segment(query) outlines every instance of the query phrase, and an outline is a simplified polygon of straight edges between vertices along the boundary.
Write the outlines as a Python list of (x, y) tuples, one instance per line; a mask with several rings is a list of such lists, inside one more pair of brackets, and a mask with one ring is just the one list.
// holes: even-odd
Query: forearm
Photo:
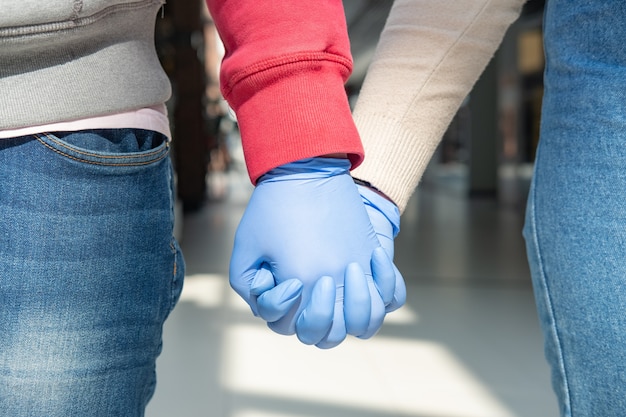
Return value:
[(315, 156), (333, 154), (347, 154), (354, 167), (363, 159), (363, 150), (351, 114), (343, 85), (353, 69), (343, 7), (340, 0), (303, 1), (297, 0), (272, 1), (242, 0), (206, 0), (226, 49), (221, 71), (221, 88), (223, 94), (237, 115), (249, 174), (253, 183), (263, 174), (275, 167), (294, 161)]
[(395, 202), (402, 211), (418, 183), (428, 162), (456, 112), (498, 47), (508, 27), (518, 17), (525, 0), (493, 0), (467, 1), (445, 0), (396, 0), (384, 29), (373, 61), (369, 69), (354, 112), (354, 119), (361, 136), (366, 154), (365, 162), (352, 173), (355, 177), (369, 182)]

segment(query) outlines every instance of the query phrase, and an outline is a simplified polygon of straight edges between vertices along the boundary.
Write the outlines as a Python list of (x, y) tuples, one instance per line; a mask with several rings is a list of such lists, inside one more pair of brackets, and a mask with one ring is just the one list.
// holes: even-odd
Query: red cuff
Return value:
[(245, 157), (251, 181), (255, 184), (259, 177), (275, 167), (301, 159), (336, 153), (347, 153), (354, 169), (362, 162), (364, 153), (358, 132), (354, 124), (344, 87), (344, 74), (337, 70), (344, 58), (322, 53), (324, 60), (316, 54), (308, 59), (301, 57), (289, 63), (282, 62), (273, 67), (248, 76), (235, 84), (236, 94), (228, 95), (240, 99), (232, 104), (236, 112), (241, 133)]

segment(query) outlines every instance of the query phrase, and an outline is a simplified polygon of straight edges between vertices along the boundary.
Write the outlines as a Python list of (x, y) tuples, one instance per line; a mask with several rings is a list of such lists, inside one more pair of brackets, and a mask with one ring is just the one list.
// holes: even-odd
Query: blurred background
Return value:
[[(539, 129), (544, 61), (541, 27), (544, 1), (528, 1), (521, 18), (510, 28), (500, 48), (452, 122), (402, 218), (402, 230), (396, 241), (396, 262), (408, 285), (407, 305), (389, 316), (379, 334), (367, 342), (353, 338), (329, 352), (302, 345), (294, 338), (273, 334), (228, 287), (228, 265), (234, 233), (252, 189), (246, 173), (236, 121), (220, 94), (218, 74), (223, 48), (202, 0), (170, 0), (157, 22), (157, 46), (163, 65), (172, 80), (173, 97), (168, 104), (174, 139), (173, 155), (178, 181), (177, 233), (187, 261), (187, 276), (181, 300), (165, 326), (163, 353), (158, 362), (158, 389), (148, 408), (147, 417), (340, 417), (557, 417), (558, 412), (543, 351), (521, 231)], [(392, 0), (344, 0), (355, 69), (345, 88), (354, 104), (391, 4)]]

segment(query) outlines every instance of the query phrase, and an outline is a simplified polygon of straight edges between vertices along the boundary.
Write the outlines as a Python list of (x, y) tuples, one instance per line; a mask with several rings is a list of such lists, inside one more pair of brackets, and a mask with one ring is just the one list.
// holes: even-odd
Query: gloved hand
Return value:
[(288, 164), (273, 170), (261, 178), (251, 197), (236, 234), (230, 269), (230, 285), (247, 301), (255, 314), (265, 319), (271, 329), (280, 334), (296, 334), (303, 343), (329, 348), (338, 345), (349, 334), (365, 338), (375, 334), (381, 325), (385, 315), (385, 300), (393, 300), (397, 278), (394, 266), (379, 242), (359, 193), (348, 172), (350, 165), (347, 160), (328, 158), (312, 158)]
[[(377, 193), (367, 186), (358, 184), (357, 187), (364, 203), (372, 225), (382, 246), (391, 260), (394, 258), (394, 240), (400, 230), (400, 213), (398, 207), (388, 199)], [(395, 291), (391, 290), (391, 280), (380, 280), (379, 285), (389, 285), (390, 287), (381, 290), (381, 294), (393, 294), (392, 298), (383, 300), (385, 304), (387, 313), (395, 310), (404, 305), (406, 298), (406, 286), (400, 271), (393, 265), (395, 273)]]

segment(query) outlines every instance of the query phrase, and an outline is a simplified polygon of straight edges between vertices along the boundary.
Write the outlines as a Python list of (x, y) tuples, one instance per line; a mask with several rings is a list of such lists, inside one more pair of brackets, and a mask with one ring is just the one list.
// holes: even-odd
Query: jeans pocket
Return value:
[(44, 146), (69, 161), (100, 167), (140, 167), (153, 164), (165, 158), (169, 152), (169, 141), (167, 137), (160, 133), (148, 130), (124, 128), (126, 129), (103, 129), (85, 130), (74, 132), (53, 132), (34, 135), (35, 139)]
[(156, 358), (159, 354), (163, 320), (173, 307), (182, 287), (182, 257), (173, 241), (173, 200), (171, 164), (167, 156), (168, 146), (163, 135), (149, 131), (115, 129), (102, 131), (60, 132), (0, 140), (0, 207), (4, 216), (0, 220), (0, 372), (0, 415), (77, 416), (93, 415), (122, 416), (134, 415), (133, 410), (142, 410), (149, 396)]

